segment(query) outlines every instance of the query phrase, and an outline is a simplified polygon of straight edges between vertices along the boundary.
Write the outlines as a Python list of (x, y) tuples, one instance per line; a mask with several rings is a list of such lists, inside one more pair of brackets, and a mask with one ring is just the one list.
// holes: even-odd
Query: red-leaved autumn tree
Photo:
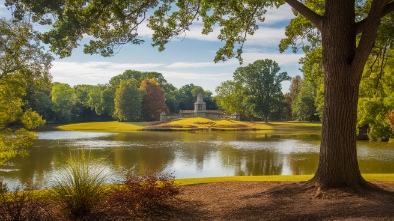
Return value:
[(143, 117), (145, 121), (156, 121), (160, 119), (160, 114), (163, 112), (168, 113), (168, 108), (165, 103), (165, 98), (163, 90), (155, 79), (145, 79), (141, 82), (140, 89), (142, 89), (146, 91), (145, 97), (144, 95), (142, 103), (143, 111)]
[(394, 129), (394, 110), (391, 110), (391, 111), (388, 115), (387, 117), (390, 123), (390, 126), (393, 131)]

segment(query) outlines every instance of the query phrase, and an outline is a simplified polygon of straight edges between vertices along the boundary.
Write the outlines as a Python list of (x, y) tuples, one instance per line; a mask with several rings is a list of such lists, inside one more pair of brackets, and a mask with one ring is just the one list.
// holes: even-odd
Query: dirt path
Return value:
[(167, 208), (163, 208), (163, 211), (158, 212), (139, 218), (142, 220), (394, 220), (394, 182), (377, 182), (375, 184), (391, 192), (384, 193), (352, 194), (338, 190), (326, 192), (319, 198), (314, 198), (315, 190), (312, 189), (300, 191), (302, 188), (300, 183), (252, 182), (230, 182), (228, 183), (217, 183), (186, 186), (181, 187), (181, 191), (174, 202)]

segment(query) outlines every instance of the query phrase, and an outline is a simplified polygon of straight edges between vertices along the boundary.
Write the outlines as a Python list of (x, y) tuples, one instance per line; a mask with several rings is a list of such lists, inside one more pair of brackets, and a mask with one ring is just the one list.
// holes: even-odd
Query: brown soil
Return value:
[(312, 188), (307, 189), (303, 183), (251, 182), (229, 182), (227, 183), (217, 183), (186, 186), (181, 187), (180, 193), (172, 203), (160, 211), (145, 215), (139, 218), (141, 220), (358, 220), (394, 220), (394, 182), (381, 182), (373, 183), (385, 190), (380, 192), (356, 193), (343, 190), (332, 190), (324, 192), (317, 198), (313, 196), (316, 194), (316, 189)]
[[(172, 200), (159, 208), (142, 213), (138, 215), (131, 211), (127, 211), (127, 207), (123, 206), (118, 207), (112, 204), (100, 203), (100, 208), (89, 215), (79, 220), (83, 221), (102, 220), (115, 221), (136, 220), (187, 220), (271, 220), (354, 220), (358, 221), (371, 220), (394, 220), (394, 181), (392, 182), (375, 182), (375, 184), (384, 190), (380, 191), (357, 193), (346, 190), (331, 190), (323, 192), (316, 197), (316, 188), (307, 188), (305, 183), (267, 182), (234, 182), (203, 184), (184, 186), (180, 186), (180, 193)], [(59, 207), (46, 208), (49, 215), (42, 214), (44, 218), (30, 220), (45, 220), (70, 221)]]

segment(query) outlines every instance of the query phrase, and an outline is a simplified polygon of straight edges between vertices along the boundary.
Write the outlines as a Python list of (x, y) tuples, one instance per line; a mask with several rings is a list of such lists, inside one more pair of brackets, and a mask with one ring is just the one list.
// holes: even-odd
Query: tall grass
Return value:
[(69, 216), (73, 219), (77, 219), (85, 216), (92, 212), (92, 211), (99, 203), (105, 195), (104, 183), (106, 184), (110, 175), (105, 172), (105, 168), (99, 165), (97, 161), (91, 160), (86, 150), (80, 150), (74, 155), (70, 153), (70, 157), (69, 157), (63, 173), (59, 174), (56, 178), (52, 187), (55, 199), (62, 204)]

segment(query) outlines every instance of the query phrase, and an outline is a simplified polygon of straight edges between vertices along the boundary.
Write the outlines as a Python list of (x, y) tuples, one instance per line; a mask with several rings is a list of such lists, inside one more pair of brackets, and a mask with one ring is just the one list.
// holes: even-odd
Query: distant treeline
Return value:
[(174, 86), (166, 81), (162, 74), (157, 72), (143, 72), (131, 70), (126, 70), (124, 73), (113, 77), (107, 84), (89, 85), (76, 85), (73, 87), (67, 84), (55, 82), (52, 87), (45, 90), (36, 90), (32, 89), (26, 96), (26, 104), (34, 110), (49, 122), (55, 122), (59, 123), (70, 122), (99, 121), (109, 120), (130, 121), (152, 121), (159, 120), (160, 113), (164, 112), (168, 114), (177, 113), (182, 110), (194, 109), (194, 103), (198, 94), (202, 93), (208, 109), (219, 109), (212, 96), (212, 92), (204, 90), (202, 87), (191, 84), (185, 85), (178, 89)]

